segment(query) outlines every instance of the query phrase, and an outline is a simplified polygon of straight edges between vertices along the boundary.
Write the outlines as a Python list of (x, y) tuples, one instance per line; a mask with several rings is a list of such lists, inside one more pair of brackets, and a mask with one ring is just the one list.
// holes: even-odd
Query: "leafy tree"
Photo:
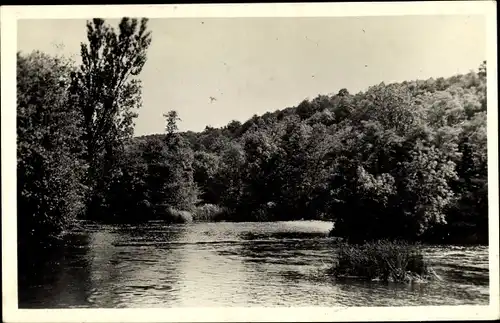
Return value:
[(336, 232), (357, 241), (388, 237), (414, 239), (436, 224), (445, 223), (445, 209), (452, 201), (453, 193), (449, 185), (450, 181), (455, 177), (455, 164), (443, 150), (436, 146), (424, 125), (424, 115), (421, 110), (413, 105), (410, 97), (405, 95), (405, 89), (397, 86), (387, 87), (382, 85), (369, 90), (366, 98), (355, 113), (358, 123), (342, 134), (339, 139), (342, 145), (337, 153), (336, 170), (331, 180), (334, 204), (332, 212), (335, 212)]
[(181, 121), (181, 120), (178, 115), (177, 111), (173, 110), (171, 111), (170, 111), (166, 114), (164, 114), (164, 118), (166, 119), (166, 124), (165, 129), (167, 139), (169, 137), (177, 136), (175, 135), (178, 131), (177, 121)]
[(51, 253), (59, 244), (59, 238), (64, 231), (70, 228), (76, 217), (84, 211), (84, 199), (85, 187), (80, 184), (87, 167), (86, 163), (81, 159), (83, 148), (80, 143), (81, 130), (78, 110), (68, 103), (69, 72), (73, 70), (73, 62), (60, 57), (53, 57), (40, 52), (33, 52), (29, 54), (17, 53), (17, 198), (18, 284), (22, 293), (24, 285), (36, 283), (39, 273), (39, 266), (47, 260), (46, 255)]
[(83, 191), (80, 181), (86, 169), (85, 163), (81, 160), (82, 150), (79, 139), (81, 131), (78, 112), (75, 107), (68, 104), (69, 75), (73, 68), (72, 62), (58, 57), (52, 57), (40, 52), (34, 52), (27, 55), (17, 54), (17, 109), (18, 207), (19, 243), (37, 241), (42, 243), (50, 236), (55, 236), (65, 229), (83, 209), (82, 196)]
[[(229, 209), (234, 214), (238, 209), (242, 208), (242, 199), (244, 187), (243, 180), (246, 158), (244, 150), (241, 144), (233, 142), (224, 149), (221, 154), (221, 162), (219, 166), (219, 169), (215, 176), (215, 189), (219, 194), (220, 203)], [(232, 219), (237, 219), (236, 217)]]
[(87, 178), (87, 182), (91, 189), (90, 196), (94, 205), (103, 206), (107, 189), (106, 184), (110, 182), (109, 177), (116, 165), (113, 161), (113, 157), (120, 153), (123, 148), (123, 142), (133, 134), (133, 119), (137, 116), (136, 111), (141, 105), (141, 83), (135, 76), (139, 75), (146, 61), (146, 52), (151, 43), (151, 32), (147, 31), (147, 19), (143, 18), (139, 23), (137, 19), (123, 18), (120, 23), (118, 33), (102, 19), (96, 18), (87, 23), (87, 32), (88, 44), (81, 43), (82, 66), (72, 75), (72, 102), (78, 107), (83, 118), (84, 132), (82, 136), (86, 147), (85, 157), (90, 166)]
[(152, 217), (154, 211), (152, 207), (150, 191), (151, 184), (147, 182), (148, 178), (148, 164), (140, 146), (132, 142), (127, 142), (117, 162), (118, 175), (113, 178), (109, 185), (110, 187), (107, 197), (113, 211), (98, 220), (113, 222), (138, 222), (147, 220)]
[(273, 200), (272, 194), (276, 191), (267, 189), (272, 182), (272, 170), (276, 160), (278, 147), (270, 134), (256, 129), (249, 131), (244, 135), (243, 142), (243, 149), (245, 156), (245, 162), (241, 174), (243, 183), (242, 194), (239, 208), (239, 212), (245, 217), (250, 217), (260, 219), (270, 218), (271, 214), (266, 214), (265, 210), (267, 203)]
[(221, 157), (214, 153), (202, 151), (194, 151), (193, 172), (193, 179), (200, 189), (200, 199), (206, 203), (213, 204), (220, 204), (220, 194), (216, 186), (216, 177), (218, 173), (221, 162)]
[(157, 219), (172, 220), (168, 212), (172, 209), (183, 210), (191, 210), (197, 201), (198, 192), (193, 177), (193, 165), (194, 159), (192, 150), (186, 143), (184, 138), (178, 133), (176, 123), (179, 119), (175, 110), (165, 114), (166, 122), (166, 132), (165, 137), (151, 136), (144, 140), (132, 140), (126, 146), (121, 158), (117, 162), (117, 170), (119, 174), (110, 182), (110, 191), (106, 196), (112, 206), (112, 212), (105, 220), (116, 222), (144, 221), (150, 219)]
[(178, 133), (176, 124), (179, 119), (176, 111), (171, 111), (165, 115), (166, 121), (166, 135), (165, 139), (166, 151), (165, 162), (169, 168), (169, 176), (166, 178), (167, 182), (167, 187), (166, 189), (168, 193), (167, 204), (182, 210), (191, 210), (197, 201), (197, 188), (193, 178), (193, 168), (194, 156), (193, 152), (184, 138)]
[(478, 74), (481, 78), (486, 79), (487, 73), (487, 62), (485, 61), (483, 61), (480, 66), (479, 68), (479, 72)]

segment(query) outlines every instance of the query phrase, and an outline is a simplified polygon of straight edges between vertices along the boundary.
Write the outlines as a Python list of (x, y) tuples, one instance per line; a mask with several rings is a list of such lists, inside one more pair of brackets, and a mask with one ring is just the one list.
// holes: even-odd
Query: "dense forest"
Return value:
[[(220, 129), (208, 127), (201, 133), (187, 132), (178, 135), (183, 143), (185, 167), (193, 176), (184, 182), (184, 193), (197, 188), (198, 204), (214, 204), (224, 208), (223, 219), (234, 221), (326, 219), (335, 221), (335, 235), (362, 240), (384, 238), (420, 239), (440, 241), (462, 241), (466, 238), (486, 243), (488, 221), (486, 127), (486, 64), (482, 63), (478, 71), (452, 77), (372, 86), (364, 92), (353, 95), (343, 88), (334, 96), (321, 95), (311, 100), (305, 100), (297, 106), (254, 117), (242, 124), (235, 120)], [(152, 135), (132, 139), (129, 143), (129, 155), (142, 161), (144, 169), (152, 166), (147, 157), (137, 158), (138, 151), (145, 157), (155, 147), (164, 147), (164, 161), (169, 150), (164, 144), (169, 135)], [(128, 190), (135, 193), (128, 198), (135, 204), (148, 195), (149, 184), (140, 189)], [(131, 216), (145, 216), (140, 212), (130, 212)], [(144, 171), (142, 183), (148, 182)], [(175, 204), (178, 209), (187, 206)]]
[(321, 95), (288, 108), (253, 117), (245, 122), (232, 121), (222, 128), (207, 127), (203, 132), (180, 132), (176, 126), (181, 117), (174, 111), (165, 113), (165, 134), (133, 137), (134, 122), (142, 104), (140, 75), (152, 37), (147, 28), (147, 19), (140, 20), (124, 18), (116, 31), (100, 19), (94, 19), (87, 24), (88, 40), (81, 45), (82, 64), (78, 65), (66, 58), (52, 56), (39, 52), (17, 54), (18, 239), (21, 251), (57, 237), (73, 225), (75, 218), (110, 223), (129, 223), (157, 219), (173, 222), (193, 220), (230, 221), (261, 221), (318, 219), (334, 221), (332, 234), (354, 242), (375, 239), (400, 239), (442, 243), (488, 243), (486, 61), (475, 71), (452, 77), (376, 85), (354, 95), (341, 88), (336, 95)]

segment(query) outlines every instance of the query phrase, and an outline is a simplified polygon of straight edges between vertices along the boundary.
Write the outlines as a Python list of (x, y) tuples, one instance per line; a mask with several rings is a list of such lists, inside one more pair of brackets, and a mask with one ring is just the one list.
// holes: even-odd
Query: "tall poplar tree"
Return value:
[(142, 105), (141, 90), (141, 82), (137, 78), (146, 62), (146, 54), (152, 40), (151, 32), (147, 30), (148, 19), (144, 18), (139, 21), (125, 17), (121, 19), (118, 31), (106, 24), (104, 20), (97, 18), (87, 22), (87, 33), (88, 43), (81, 43), (81, 51), (82, 63), (78, 71), (72, 75), (72, 93), (73, 103), (78, 106), (82, 116), (84, 133), (82, 138), (85, 144), (86, 152), (85, 157), (89, 165), (86, 183), (89, 187), (90, 208), (106, 206), (106, 185), (116, 169), (116, 161), (123, 148), (124, 140), (133, 136), (133, 121), (137, 116), (137, 110)]

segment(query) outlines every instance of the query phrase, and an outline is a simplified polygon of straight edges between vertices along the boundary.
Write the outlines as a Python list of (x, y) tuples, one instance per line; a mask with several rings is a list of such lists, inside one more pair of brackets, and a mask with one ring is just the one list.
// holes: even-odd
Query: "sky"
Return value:
[[(164, 129), (163, 113), (176, 109), (181, 119), (179, 130), (202, 131), (207, 125), (220, 128), (232, 120), (244, 121), (254, 115), (298, 105), (304, 99), (312, 99), (319, 94), (333, 94), (345, 87), (351, 94), (366, 90), (371, 85), (409, 80), (446, 77), (475, 70), (486, 57), (486, 28), (484, 16), (394, 16), (390, 17), (260, 18), (175, 18), (151, 19), (148, 24), (153, 39), (147, 55), (147, 62), (139, 76), (143, 84), (143, 103), (136, 121), (135, 135), (162, 133)], [(25, 52), (40, 50), (50, 54), (70, 56), (79, 61), (79, 44), (86, 39), (85, 20), (52, 19), (48, 20), (19, 20), (18, 25), (18, 50)], [(116, 27), (118, 20), (107, 20), (112, 25)]]

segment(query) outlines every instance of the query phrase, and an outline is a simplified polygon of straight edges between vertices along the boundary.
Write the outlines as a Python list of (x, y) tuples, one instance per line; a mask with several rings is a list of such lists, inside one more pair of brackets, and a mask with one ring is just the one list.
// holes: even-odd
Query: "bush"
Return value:
[(193, 220), (196, 221), (221, 221), (229, 219), (229, 213), (227, 208), (222, 207), (212, 204), (205, 204), (200, 206), (195, 209)]
[(417, 245), (406, 243), (408, 242), (397, 241), (393, 242), (385, 240), (381, 240), (360, 245), (350, 245), (346, 243), (339, 244), (337, 256), (337, 264), (331, 270), (331, 274), (337, 278), (346, 277), (353, 277), (390, 282), (409, 282), (417, 280), (425, 280), (431, 277), (432, 270), (427, 265)]
[(189, 223), (193, 221), (193, 217), (191, 213), (187, 211), (179, 210), (169, 207), (166, 209), (165, 216), (165, 220), (172, 223)]

